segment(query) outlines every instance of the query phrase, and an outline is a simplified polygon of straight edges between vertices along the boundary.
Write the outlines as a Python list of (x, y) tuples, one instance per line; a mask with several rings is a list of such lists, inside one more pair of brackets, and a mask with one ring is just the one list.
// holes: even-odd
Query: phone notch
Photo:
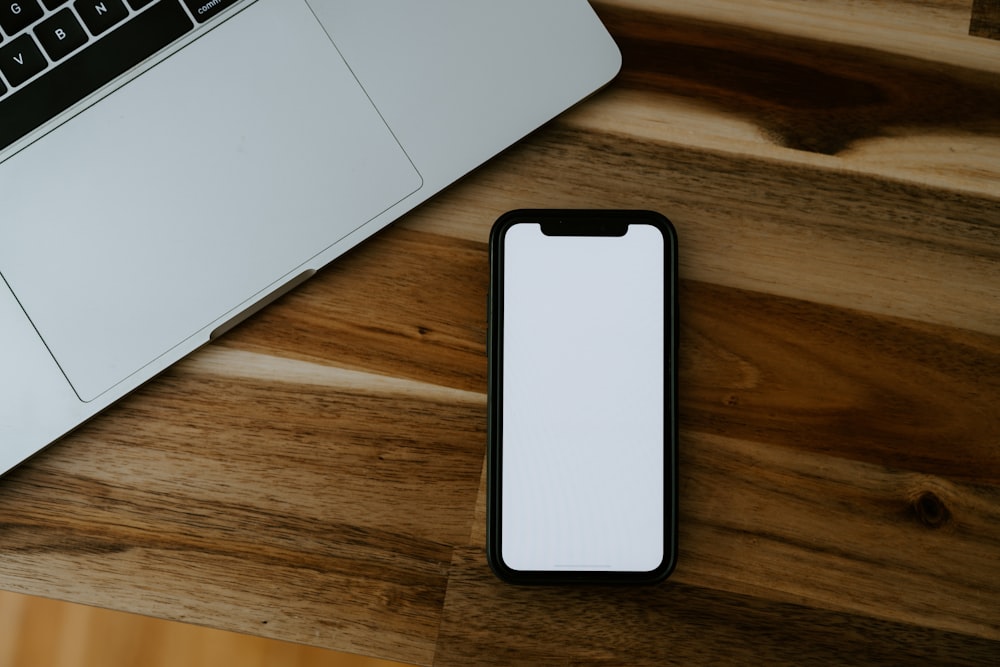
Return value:
[(628, 221), (603, 218), (583, 218), (579, 219), (563, 219), (544, 221), (540, 223), (541, 230), (544, 235), (549, 236), (621, 237), (626, 235), (629, 226)]

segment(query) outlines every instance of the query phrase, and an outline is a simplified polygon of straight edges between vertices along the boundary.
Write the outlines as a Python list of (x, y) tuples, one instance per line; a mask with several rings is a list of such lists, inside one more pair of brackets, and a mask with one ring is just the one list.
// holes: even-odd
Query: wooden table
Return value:
[[(1000, 2), (860, 0), (615, 0), (595, 5), (622, 47), (626, 66), (617, 81), (408, 216), (291, 294), (0, 480), (0, 587), (421, 664), (820, 662), (1000, 664)], [(651, 207), (673, 219), (681, 240), (680, 561), (672, 579), (654, 588), (515, 588), (495, 580), (484, 559), (486, 238), (491, 223), (504, 210), (523, 207)]]

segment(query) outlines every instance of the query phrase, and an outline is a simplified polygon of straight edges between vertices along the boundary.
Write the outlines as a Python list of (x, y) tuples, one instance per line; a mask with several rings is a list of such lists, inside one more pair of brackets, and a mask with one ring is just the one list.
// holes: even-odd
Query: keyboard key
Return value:
[(128, 0), (128, 3), (131, 8), (136, 11), (141, 9), (152, 2), (154, 0)]
[(44, 56), (29, 34), (24, 34), (15, 39), (5, 46), (0, 47), (0, 69), (9, 84), (13, 87), (18, 86), (45, 68), (48, 64)]
[(38, 25), (33, 32), (53, 62), (58, 61), (86, 42), (88, 38), (85, 31), (69, 8), (64, 8)]
[(184, 0), (189, 9), (199, 23), (203, 23), (226, 8), (238, 2), (238, 0)]
[(84, 97), (108, 83), (191, 30), (195, 26), (177, 0), (160, 0), (106, 36), (61, 62), (49, 72), (0, 100), (0, 149), (4, 148), (65, 110)]
[(46, 9), (51, 10), (56, 9), (62, 5), (70, 1), (68, 0), (42, 0), (43, 3)]
[(15, 34), (23, 29), (42, 16), (43, 12), (37, 0), (2, 0), (0, 4), (0, 25), (7, 35)]
[(128, 10), (121, 0), (77, 0), (73, 5), (91, 33), (96, 37), (124, 19), (128, 16)]

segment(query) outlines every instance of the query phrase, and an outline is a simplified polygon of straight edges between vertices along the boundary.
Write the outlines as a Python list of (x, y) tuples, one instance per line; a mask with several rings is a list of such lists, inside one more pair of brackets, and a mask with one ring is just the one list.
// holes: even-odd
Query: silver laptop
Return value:
[(611, 79), (620, 67), (619, 51), (585, 0), (19, 0), (0, 4), (0, 465), (5, 472), (288, 288)]

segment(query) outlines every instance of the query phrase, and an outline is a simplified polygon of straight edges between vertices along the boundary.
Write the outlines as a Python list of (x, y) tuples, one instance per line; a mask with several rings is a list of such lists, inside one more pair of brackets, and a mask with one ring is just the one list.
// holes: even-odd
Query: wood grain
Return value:
[[(462, 180), (273, 305), (4, 478), (0, 487), (0, 585), (6, 588), (420, 664), (912, 663), (993, 665), (1000, 661), (1000, 151), (1000, 41), (970, 35), (972, 0), (858, 2), (854, 0), (607, 0), (594, 5), (623, 48), (624, 71), (613, 84)], [(681, 248), (681, 377), (680, 562), (668, 583), (652, 589), (513, 588), (493, 579), (484, 560), (486, 238), (491, 224), (503, 211), (521, 207), (653, 208), (673, 219)]]

